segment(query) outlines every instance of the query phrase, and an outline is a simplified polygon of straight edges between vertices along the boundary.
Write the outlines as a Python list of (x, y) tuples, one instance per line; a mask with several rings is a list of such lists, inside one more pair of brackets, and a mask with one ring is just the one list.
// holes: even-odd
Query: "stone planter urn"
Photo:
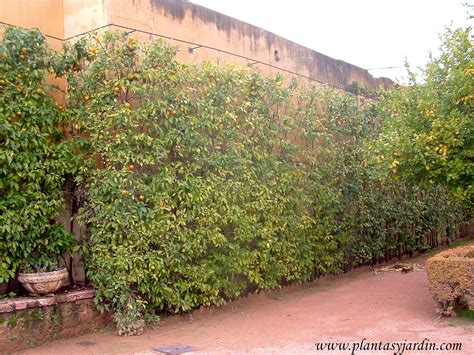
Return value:
[(59, 270), (50, 272), (32, 273), (18, 273), (18, 280), (24, 288), (34, 295), (41, 295), (53, 293), (60, 289), (60, 288), (67, 283), (69, 277), (67, 269), (65, 268)]

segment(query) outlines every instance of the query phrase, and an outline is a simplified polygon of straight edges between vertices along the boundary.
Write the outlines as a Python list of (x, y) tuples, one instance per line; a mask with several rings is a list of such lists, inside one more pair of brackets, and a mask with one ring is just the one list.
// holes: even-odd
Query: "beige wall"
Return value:
[[(63, 12), (63, 0), (0, 0), (0, 21), (27, 28), (38, 27), (44, 32), (56, 37), (63, 38), (64, 31)], [(58, 41), (52, 41), (51, 44), (58, 49), (61, 43)]]
[(107, 24), (107, 20), (105, 8), (105, 0), (63, 0), (63, 4), (64, 10), (63, 14), (64, 30), (63, 38), (68, 38), (73, 36)]
[[(256, 27), (195, 4), (180, 0), (1, 0), (0, 5), (0, 20), (9, 23), (25, 27), (38, 27), (48, 34), (63, 38), (68, 38), (110, 23), (121, 25), (197, 43), (234, 53), (282, 68), (344, 89), (354, 81), (373, 88), (385, 87), (390, 88), (393, 84), (390, 80), (375, 79), (365, 70), (345, 62), (334, 59)], [(249, 61), (217, 51), (201, 47), (192, 53), (187, 52), (190, 45), (174, 41), (169, 41), (181, 48), (178, 59), (187, 62), (198, 62), (202, 60), (218, 60), (222, 62), (236, 62), (246, 65)], [(253, 66), (266, 73), (277, 73), (278, 69), (258, 64)], [(274, 50), (279, 51), (280, 61), (275, 60)], [(141, 35), (143, 39), (148, 39), (149, 35)]]

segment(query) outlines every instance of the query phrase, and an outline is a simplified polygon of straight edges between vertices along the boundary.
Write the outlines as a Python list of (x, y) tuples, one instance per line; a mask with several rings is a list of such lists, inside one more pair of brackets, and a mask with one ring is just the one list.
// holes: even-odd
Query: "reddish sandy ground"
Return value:
[[(309, 353), (332, 354), (349, 354), (351, 351), (316, 351), (315, 342), (359, 342), (363, 339), (374, 342), (420, 342), (426, 338), (438, 344), (445, 342), (462, 342), (462, 351), (405, 351), (404, 354), (474, 354), (474, 322), (460, 319), (438, 319), (434, 309), (434, 303), (427, 289), (426, 273), (423, 269), (409, 273), (391, 272), (376, 273), (366, 270), (344, 275), (301, 286), (289, 287), (273, 293), (254, 295), (238, 300), (218, 309), (212, 308), (195, 312), (191, 315), (171, 317), (159, 322), (155, 329), (148, 328), (144, 335), (139, 337), (118, 337), (111, 331), (103, 331), (70, 339), (57, 341), (51, 345), (28, 350), (26, 354), (160, 354), (152, 349), (178, 343), (196, 347), (201, 354), (239, 354), (243, 353), (274, 354), (302, 354)], [(393, 352), (364, 351), (359, 354), (388, 354)], [(410, 261), (423, 262), (424, 258)]]

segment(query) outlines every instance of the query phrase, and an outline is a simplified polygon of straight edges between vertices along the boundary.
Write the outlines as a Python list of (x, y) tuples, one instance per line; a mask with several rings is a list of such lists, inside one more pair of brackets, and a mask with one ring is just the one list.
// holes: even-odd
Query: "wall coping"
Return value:
[(13, 312), (27, 309), (51, 306), (56, 304), (73, 302), (77, 300), (90, 299), (95, 296), (95, 289), (83, 289), (81, 290), (74, 290), (49, 296), (31, 297), (21, 297), (2, 300), (0, 302), (0, 314)]

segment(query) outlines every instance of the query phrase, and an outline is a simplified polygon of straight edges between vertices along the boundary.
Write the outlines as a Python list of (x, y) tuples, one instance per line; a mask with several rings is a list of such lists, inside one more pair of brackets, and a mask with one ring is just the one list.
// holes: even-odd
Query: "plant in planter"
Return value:
[(54, 64), (54, 54), (49, 48), (42, 33), (38, 30), (25, 30), (8, 26), (0, 39), (0, 213), (0, 283), (7, 282), (11, 285), (18, 271), (23, 267), (25, 271), (52, 271), (59, 256), (72, 250), (75, 240), (73, 235), (64, 231), (63, 226), (57, 222), (60, 212), (64, 207), (63, 191), (68, 176), (72, 176), (74, 163), (78, 157), (73, 154), (71, 142), (64, 133), (68, 125), (68, 112), (63, 106), (56, 102), (50, 93), (57, 88), (48, 83), (49, 76), (55, 73)]
[(69, 276), (68, 271), (65, 267), (61, 267), (57, 257), (43, 255), (36, 258), (31, 258), (21, 269), (21, 271), (18, 275), (18, 279), (25, 289), (26, 289), (33, 295), (49, 294), (57, 291), (69, 281)]

